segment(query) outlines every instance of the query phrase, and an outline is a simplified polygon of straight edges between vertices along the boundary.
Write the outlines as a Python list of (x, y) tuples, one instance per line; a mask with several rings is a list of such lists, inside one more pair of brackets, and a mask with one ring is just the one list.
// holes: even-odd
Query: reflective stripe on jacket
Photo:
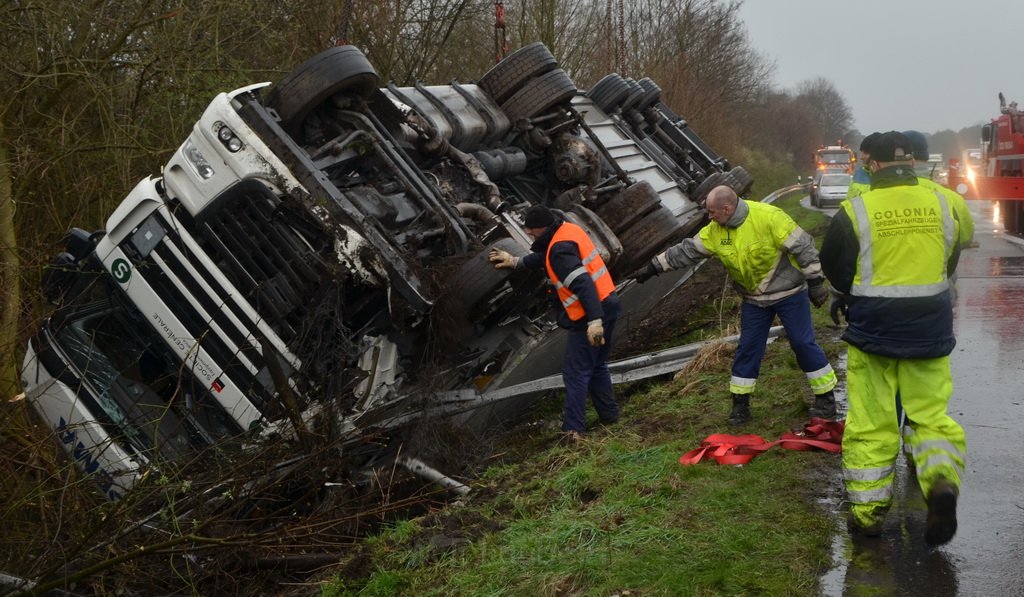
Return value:
[[(552, 237), (545, 256), (545, 266), (551, 284), (555, 287), (558, 298), (570, 320), (579, 321), (586, 315), (585, 311), (577, 296), (570, 289), (570, 285), (578, 276), (587, 275), (593, 280), (600, 301), (604, 300), (616, 289), (604, 261), (586, 232), (578, 226), (569, 222), (564, 222), (557, 230)], [(575, 243), (578, 248), (582, 267), (572, 271), (563, 280), (559, 280), (552, 267), (550, 258), (551, 248), (556, 244), (565, 241)]]
[(965, 200), (961, 195), (950, 189), (928, 178), (918, 177), (919, 184), (925, 188), (942, 194), (945, 198), (959, 221), (959, 233), (958, 238), (961, 247), (966, 247), (970, 245), (972, 241), (974, 232), (974, 223), (968, 207)]

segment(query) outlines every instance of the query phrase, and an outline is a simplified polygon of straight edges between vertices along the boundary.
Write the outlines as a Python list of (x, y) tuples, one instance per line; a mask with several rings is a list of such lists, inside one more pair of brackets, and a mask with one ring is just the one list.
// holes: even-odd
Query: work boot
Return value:
[(926, 522), (926, 542), (931, 545), (943, 545), (952, 539), (957, 529), (956, 506), (959, 492), (957, 486), (945, 479), (940, 479), (933, 486), (929, 492), (927, 500), (928, 510)]
[(870, 537), (872, 538), (881, 536), (882, 532), (882, 520), (877, 520), (869, 524), (858, 523), (852, 516), (847, 519), (847, 526), (848, 532), (852, 535), (858, 535), (864, 537)]
[(562, 431), (557, 442), (562, 445), (569, 446), (580, 445), (586, 441), (584, 433), (574, 430)]
[(728, 421), (729, 426), (735, 426), (743, 424), (751, 420), (751, 414), (749, 404), (749, 395), (743, 395), (732, 393), (733, 406)]
[(836, 406), (834, 392), (830, 391), (815, 396), (815, 401), (808, 411), (809, 416), (813, 418), (819, 418), (833, 420), (836, 415)]

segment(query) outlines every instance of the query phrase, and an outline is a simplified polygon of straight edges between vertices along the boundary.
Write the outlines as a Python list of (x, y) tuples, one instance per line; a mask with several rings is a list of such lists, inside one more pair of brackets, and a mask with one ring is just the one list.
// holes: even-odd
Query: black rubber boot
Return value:
[(751, 414), (749, 404), (749, 395), (732, 394), (733, 406), (728, 421), (729, 426), (735, 426), (743, 424), (751, 420)]
[(956, 509), (958, 496), (958, 487), (946, 479), (940, 479), (934, 484), (929, 493), (927, 500), (928, 512), (926, 522), (926, 542), (931, 545), (939, 545), (944, 544), (951, 540), (956, 533), (957, 527)]
[(836, 415), (836, 405), (833, 391), (830, 391), (816, 396), (814, 404), (810, 408), (808, 412), (809, 416), (813, 418), (834, 419)]

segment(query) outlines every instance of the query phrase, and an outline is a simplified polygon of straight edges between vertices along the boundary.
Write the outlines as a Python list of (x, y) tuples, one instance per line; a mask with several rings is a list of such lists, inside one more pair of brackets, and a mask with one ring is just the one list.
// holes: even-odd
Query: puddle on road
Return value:
[(990, 258), (989, 265), (987, 274), (982, 274), (982, 277), (994, 277), (1003, 278), (1024, 276), (1024, 256), (1002, 256)]
[(958, 576), (954, 559), (940, 548), (931, 548), (923, 542), (926, 508), (913, 472), (902, 455), (898, 461), (894, 489), (894, 503), (885, 520), (882, 536), (875, 538), (853, 536), (847, 531), (840, 504), (825, 504), (837, 513), (837, 528), (832, 547), (832, 556), (835, 566), (821, 578), (822, 595), (833, 597), (896, 595), (911, 597), (932, 597), (942, 595), (956, 595), (958, 591)]
[[(842, 489), (837, 495), (820, 500), (821, 507), (834, 515), (835, 525), (832, 547), (833, 567), (820, 578), (822, 595), (829, 597), (844, 597), (894, 595), (905, 597), (931, 597), (958, 594), (958, 576), (953, 557), (938, 548), (930, 547), (923, 541), (927, 509), (913, 470), (907, 463), (906, 456), (901, 453), (896, 464), (893, 506), (886, 518), (882, 536), (875, 538), (853, 536), (847, 531)], [(841, 417), (845, 415), (846, 407), (845, 374), (835, 389)], [(838, 371), (845, 371), (847, 354), (843, 352), (834, 365)]]

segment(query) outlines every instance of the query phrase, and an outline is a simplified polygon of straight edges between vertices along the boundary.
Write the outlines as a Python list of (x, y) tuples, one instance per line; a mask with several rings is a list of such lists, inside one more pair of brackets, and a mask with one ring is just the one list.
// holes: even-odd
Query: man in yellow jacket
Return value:
[(956, 508), (967, 443), (963, 429), (946, 412), (953, 391), (949, 356), (955, 344), (950, 277), (959, 257), (958, 222), (950, 200), (942, 193), (923, 187), (913, 169), (911, 141), (904, 135), (891, 130), (873, 143), (870, 163), (872, 182), (870, 191), (843, 202), (832, 221), (821, 248), (821, 266), (833, 289), (835, 313), (844, 313), (849, 323), (842, 337), (848, 344), (847, 392), (848, 404), (842, 455), (845, 485), (850, 505), (850, 529), (872, 536), (881, 534), (884, 518), (892, 503), (894, 473), (900, 445), (900, 424), (896, 415), (898, 394), (907, 417), (904, 439), (910, 450), (920, 488), (928, 503), (925, 540), (932, 545), (947, 543), (957, 531)]
[(824, 352), (816, 341), (810, 314), (810, 302), (819, 307), (827, 301), (828, 294), (812, 237), (782, 210), (772, 205), (741, 200), (729, 186), (718, 186), (711, 190), (706, 201), (706, 209), (712, 221), (700, 230), (697, 236), (685, 239), (654, 258), (649, 264), (629, 276), (641, 283), (664, 271), (691, 266), (705, 257), (716, 256), (725, 267), (743, 300), (740, 317), (740, 337), (733, 361), (730, 385), (733, 407), (728, 421), (731, 426), (750, 421), (749, 399), (754, 390), (770, 327), (776, 315), (780, 319), (800, 367), (805, 373), (816, 400), (808, 413), (811, 417), (835, 418), (836, 410), (833, 390), (838, 380)]
[[(959, 194), (933, 180), (927, 165), (929, 154), (926, 136), (917, 131), (909, 130), (902, 133), (910, 142), (913, 149), (914, 168), (921, 185), (944, 194), (957, 214), (960, 224), (959, 241), (961, 248), (969, 247), (973, 241), (974, 223), (965, 199)], [(854, 176), (847, 194), (847, 199), (861, 195), (871, 188), (871, 173), (868, 165), (871, 160), (871, 143), (881, 135), (876, 132), (865, 137), (860, 146), (861, 164)]]

